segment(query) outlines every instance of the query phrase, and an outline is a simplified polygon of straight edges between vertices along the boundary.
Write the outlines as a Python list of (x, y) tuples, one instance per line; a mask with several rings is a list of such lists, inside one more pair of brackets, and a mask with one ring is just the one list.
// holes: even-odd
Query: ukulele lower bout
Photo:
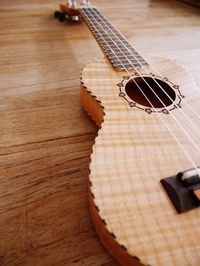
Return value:
[[(194, 162), (199, 166), (199, 153), (184, 136), (183, 131), (177, 124), (173, 117), (179, 120), (184, 127), (189, 126), (182, 112), (186, 113), (200, 131), (199, 125), (193, 114), (189, 112), (191, 106), (198, 111), (198, 102), (199, 90), (184, 70), (169, 60), (151, 57), (148, 62), (156, 67), (162, 77), (167, 77), (168, 81), (156, 77), (159, 82), (164, 82), (170, 86), (173, 102), (169, 103), (168, 109), (172, 108), (181, 99), (180, 107), (175, 108), (167, 114), (163, 112), (157, 113), (152, 111), (150, 116), (144, 109), (150, 107), (130, 93), (128, 85), (129, 80), (123, 78), (128, 75), (122, 71), (115, 71), (106, 59), (95, 60), (84, 67), (81, 77), (81, 98), (84, 108), (100, 127), (93, 149), (90, 166), (90, 190), (89, 194), (91, 214), (99, 237), (112, 255), (123, 265), (181, 265), (186, 266), (191, 265), (198, 266), (200, 262), (200, 229), (199, 225), (200, 213), (200, 207), (179, 215), (176, 211), (160, 182), (161, 179), (191, 168), (191, 163), (181, 149), (166, 127), (165, 124), (175, 133), (180, 143), (192, 157)], [(142, 108), (132, 107), (124, 97), (130, 101), (136, 102), (137, 106), (142, 106)], [(194, 141), (198, 142), (198, 135), (191, 131), (191, 136)], [(162, 106), (157, 107), (155, 102), (155, 108), (162, 110)], [(142, 69), (137, 70), (142, 74)], [(130, 73), (134, 76), (134, 70)], [(174, 84), (180, 86), (175, 88)], [(124, 94), (119, 97), (120, 92)], [(153, 73), (150, 67), (149, 72)], [(118, 85), (123, 83), (123, 87)], [(146, 80), (150, 77), (145, 76)]]

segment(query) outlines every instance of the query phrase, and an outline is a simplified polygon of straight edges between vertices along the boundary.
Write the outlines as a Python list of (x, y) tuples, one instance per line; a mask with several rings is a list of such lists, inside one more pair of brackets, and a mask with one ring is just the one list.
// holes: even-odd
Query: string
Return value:
[[(96, 13), (103, 17), (112, 27), (115, 31), (117, 31), (120, 35), (134, 51), (136, 51), (139, 56), (145, 61), (145, 59), (137, 49), (130, 43), (128, 41), (123, 34), (120, 33), (114, 26), (111, 22), (109, 22), (107, 18), (101, 13), (96, 9), (92, 9), (96, 11)], [(146, 66), (143, 66), (137, 58), (132, 52), (122, 41), (113, 30), (112, 31), (117, 37), (124, 46), (137, 61), (140, 65), (146, 72), (148, 74), (150, 74), (145, 67)], [(152, 77), (152, 78), (162, 90), (173, 103), (173, 99), (170, 96), (160, 85), (154, 77)], [(180, 110), (184, 115), (187, 119), (198, 132), (200, 133), (200, 130), (194, 125), (192, 123), (183, 111), (183, 110), (180, 109)], [(200, 115), (197, 114), (187, 102), (185, 102), (185, 103), (192, 112), (194, 114), (200, 119)], [(156, 69), (156, 68), (151, 65), (151, 67), (158, 75), (162, 76)], [(104, 24), (106, 23), (103, 20)]]
[[(169, 113), (169, 111), (163, 102), (158, 96), (152, 88), (141, 75), (140, 76), (151, 90), (153, 93), (161, 103), (165, 106), (168, 111)], [(196, 145), (196, 144), (187, 132), (174, 116), (172, 115), (173, 118), (180, 127), (184, 130), (186, 135), (187, 135), (194, 145)], [(173, 103), (173, 100), (162, 87), (153, 76), (152, 78), (155, 82), (167, 96)], [(180, 109), (180, 110), (184, 115), (189, 122), (193, 127), (200, 135), (200, 132), (198, 128), (194, 125), (193, 124), (184, 112)], [(142, 65), (138, 59), (132, 54), (130, 50), (129, 51), (133, 57), (135, 57), (137, 61), (145, 70), (147, 74), (150, 74)], [(125, 45), (117, 35), (112, 31), (117, 37), (122, 44), (127, 49)], [(120, 47), (111, 39), (114, 44), (122, 51)], [(128, 57), (124, 56), (129, 60), (127, 61), (131, 62)], [(196, 148), (200, 151), (200, 147)], [(104, 21), (103, 21), (106, 26), (107, 26)], [(100, 26), (102, 26), (101, 23)], [(125, 55), (124, 52), (123, 54)], [(102, 19), (101, 20), (102, 22)]]
[[(170, 133), (186, 156), (198, 173), (198, 171), (197, 167), (192, 159), (184, 148), (181, 144), (179, 140), (178, 140), (176, 136), (173, 132), (168, 126), (167, 124), (162, 117), (159, 112), (155, 109), (153, 105), (148, 98), (143, 92), (142, 90), (136, 81), (132, 78), (133, 81), (139, 89), (140, 91), (149, 103), (154, 110), (158, 115), (158, 116)], [(112, 53), (117, 57), (119, 62), (121, 62), (122, 65), (125, 71), (128, 73), (129, 77), (131, 77), (131, 73), (126, 68), (119, 58), (118, 55), (115, 54), (113, 50), (109, 45), (105, 38), (101, 36), (101, 37), (108, 46)], [(98, 29), (91, 21), (91, 20), (84, 11), (83, 7), (81, 10), (81, 11), (85, 17), (89, 25), (91, 24), (94, 28), (98, 30)], [(110, 41), (114, 41), (109, 37), (111, 36), (107, 36), (112, 40)], [(107, 32), (103, 29), (105, 33)], [(88, 8), (87, 10), (89, 10)], [(142, 79), (142, 76), (141, 77)]]
[[(183, 151), (189, 160), (194, 166), (195, 169), (198, 175), (199, 175), (199, 174), (198, 170), (193, 161), (185, 150), (182, 146), (181, 144), (174, 134), (167, 125), (160, 114), (157, 112), (152, 104), (143, 92), (139, 86), (139, 88), (140, 90), (145, 97), (148, 101), (152, 107), (158, 115), (159, 117), (165, 125), (169, 131), (171, 135), (175, 137), (175, 139), (180, 147)], [(131, 75), (129, 71), (124, 67), (126, 66), (123, 66), (125, 71), (129, 74), (129, 77), (131, 77)], [(113, 54), (115, 54), (112, 48), (108, 45), (108, 46), (111, 50)], [(91, 25), (92, 24), (93, 25), (91, 22), (90, 18), (89, 20)], [(106, 40), (103, 38), (106, 43), (108, 44)], [(120, 62), (118, 55), (117, 57)], [(132, 80), (135, 82), (135, 81), (133, 78)], [(136, 85), (138, 85), (137, 82)], [(111, 37), (110, 39), (112, 40)]]
[[(178, 121), (175, 117), (175, 116), (172, 115), (173, 118), (176, 122), (183, 130), (184, 132), (196, 148), (196, 149), (200, 151), (200, 149), (190, 136), (184, 128)], [(167, 110), (167, 108), (162, 101), (156, 94), (146, 81), (141, 75), (140, 76), (151, 90), (159, 100), (166, 108)], [(116, 46), (121, 50), (123, 55), (127, 58), (131, 65), (132, 63), (123, 52), (121, 48), (115, 43), (109, 35), (108, 36), (115, 45)], [(100, 26), (103, 28), (102, 26), (97, 20), (91, 13), (90, 11), (90, 13)], [(103, 38), (106, 42), (108, 45), (109, 49), (111, 49), (111, 48), (105, 39), (106, 38)], [(103, 29), (106, 34), (108, 32)], [(120, 41), (121, 41), (115, 33), (114, 33)], [(103, 23), (107, 26), (105, 23), (105, 22)], [(122, 44), (124, 45), (123, 42)], [(119, 58), (118, 60), (120, 61)], [(124, 67), (125, 69), (125, 66)]]

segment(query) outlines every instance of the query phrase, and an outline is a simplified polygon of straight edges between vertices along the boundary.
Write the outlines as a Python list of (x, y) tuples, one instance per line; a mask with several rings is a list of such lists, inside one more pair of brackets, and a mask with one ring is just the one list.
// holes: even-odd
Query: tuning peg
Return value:
[(76, 0), (68, 0), (68, 7), (71, 8), (77, 9), (78, 7), (77, 2), (76, 4)]
[(56, 19), (57, 17), (60, 22), (64, 22), (66, 18), (66, 14), (63, 13), (59, 11), (55, 11), (54, 14), (54, 16)]
[(78, 21), (80, 20), (80, 14), (78, 8), (78, 4), (77, 6), (76, 0), (68, 0), (68, 4), (66, 5), (60, 5), (60, 10), (62, 11), (55, 11), (54, 14), (55, 18), (57, 18), (60, 20), (58, 21), (64, 22), (65, 20)]
[(83, 0), (83, 4), (82, 5), (87, 7), (91, 5), (89, 0)]

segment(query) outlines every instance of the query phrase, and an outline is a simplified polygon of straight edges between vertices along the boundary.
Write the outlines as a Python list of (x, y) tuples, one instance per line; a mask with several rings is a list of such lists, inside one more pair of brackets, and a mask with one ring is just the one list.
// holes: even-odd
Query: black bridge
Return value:
[(175, 207), (178, 213), (182, 213), (198, 207), (200, 206), (200, 168), (198, 167), (199, 168), (190, 169), (186, 171), (178, 173), (177, 175), (165, 178), (160, 181), (166, 191), (168, 195)]

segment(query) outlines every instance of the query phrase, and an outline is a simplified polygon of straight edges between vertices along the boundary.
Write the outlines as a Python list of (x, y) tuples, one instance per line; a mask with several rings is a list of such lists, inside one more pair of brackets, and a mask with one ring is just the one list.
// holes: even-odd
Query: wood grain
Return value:
[[(1, 165), (0, 172), (0, 265), (101, 265), (112, 266), (117, 265), (100, 243), (93, 228), (90, 218), (87, 198), (88, 166), (91, 149), (98, 128), (85, 114), (80, 105), (80, 71), (83, 65), (95, 58), (102, 57), (102, 53), (84, 23), (75, 24), (67, 23), (61, 24), (53, 18), (53, 13), (58, 7), (61, 2), (53, 0), (48, 1), (2, 0), (0, 4), (1, 17), (0, 30), (0, 46), (1, 50), (0, 65), (0, 146)], [(139, 48), (142, 53), (160, 55), (174, 59), (186, 67), (200, 84), (199, 69), (200, 42), (199, 31), (200, 22), (199, 10), (175, 1), (136, 1), (127, 0), (123, 2), (117, 0), (114, 9), (112, 2), (95, 0), (95, 3), (126, 37)]]
[[(160, 265), (164, 266), (171, 265), (175, 266), (184, 265), (198, 266), (200, 261), (200, 233), (199, 226), (200, 212), (199, 208), (183, 214), (177, 214), (168, 197), (160, 184), (160, 179), (175, 175), (180, 172), (192, 168), (191, 159), (196, 166), (199, 162), (199, 151), (192, 142), (198, 143), (200, 128), (197, 117), (189, 110), (190, 106), (199, 113), (200, 90), (195, 85), (193, 81), (181, 67), (166, 59), (153, 57), (146, 60), (150, 63), (150, 67), (141, 67), (134, 71), (130, 71), (132, 78), (136, 78), (138, 73), (145, 76), (149, 73), (157, 73), (151, 66), (156, 66), (156, 70), (160, 73), (161, 81), (164, 77), (168, 78), (168, 83), (179, 85), (181, 93), (184, 97), (181, 103), (181, 108), (176, 108), (167, 114), (148, 113), (144, 110), (135, 107), (131, 108), (127, 102), (118, 95), (120, 91), (118, 85), (128, 73), (124, 71), (115, 71), (107, 59), (97, 60), (88, 64), (82, 71), (82, 81), (89, 98), (92, 94), (103, 108), (105, 115), (93, 147), (90, 166), (90, 189), (93, 200), (90, 200), (90, 205), (96, 205), (91, 207), (92, 215), (98, 233), (102, 241), (111, 253), (124, 266), (138, 265), (138, 258), (142, 265)], [(90, 115), (95, 112), (93, 104), (84, 100), (85, 108)], [(189, 135), (192, 141), (185, 133), (190, 125)], [(189, 154), (189, 160), (181, 148)], [(167, 108), (170, 110), (176, 101)], [(191, 126), (195, 124), (195, 129)]]

